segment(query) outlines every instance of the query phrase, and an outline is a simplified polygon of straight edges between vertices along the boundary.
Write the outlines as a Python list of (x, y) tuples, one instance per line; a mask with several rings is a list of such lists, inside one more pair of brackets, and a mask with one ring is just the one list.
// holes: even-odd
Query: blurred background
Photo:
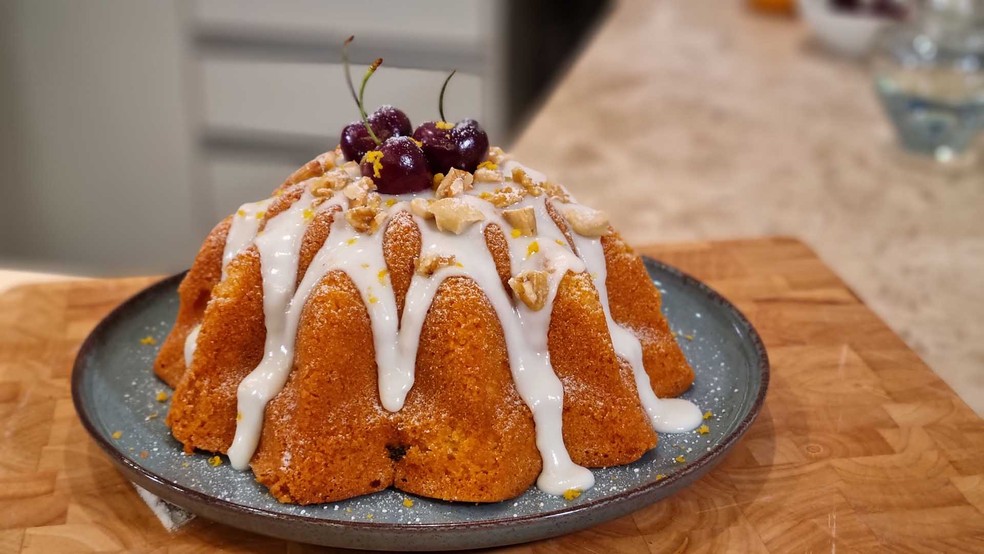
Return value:
[(397, 104), (416, 122), (437, 119), (438, 90), (451, 68), (459, 70), (447, 94), (446, 112), (454, 120), (473, 116), (481, 121), (495, 143), (507, 144), (531, 113), (534, 105), (605, 11), (607, 2), (577, 0), (565, 3), (562, 19), (546, 2), (497, 2), (436, 0), (397, 2), (186, 0), (171, 2), (103, 0), (2, 0), (0, 18), (3, 127), (0, 131), (4, 194), (0, 246), (3, 261), (83, 273), (172, 272), (184, 268), (201, 239), (215, 223), (247, 200), (264, 197), (298, 166), (337, 144), (341, 127), (359, 117), (344, 80), (340, 58), (341, 44), (350, 35), (358, 36), (351, 50), (357, 80), (366, 64), (381, 56), (386, 61), (365, 94), (369, 111), (384, 103)]
[(981, 0), (723, 0), (708, 2), (630, 0), (547, 2), (457, 0), (396, 1), (234, 0), (0, 0), (0, 268), (80, 275), (158, 274), (185, 269), (211, 226), (244, 201), (265, 197), (294, 168), (336, 144), (342, 126), (357, 117), (338, 64), (341, 41), (354, 33), (353, 58), (360, 67), (378, 56), (386, 59), (367, 91), (368, 107), (390, 102), (404, 109), (415, 123), (435, 118), (439, 87), (449, 69), (458, 69), (445, 102), (450, 120), (473, 116), (518, 158), (569, 186), (581, 201), (606, 209), (628, 240), (637, 243), (791, 235), (809, 245), (970, 403), (984, 414), (984, 149), (984, 7)]

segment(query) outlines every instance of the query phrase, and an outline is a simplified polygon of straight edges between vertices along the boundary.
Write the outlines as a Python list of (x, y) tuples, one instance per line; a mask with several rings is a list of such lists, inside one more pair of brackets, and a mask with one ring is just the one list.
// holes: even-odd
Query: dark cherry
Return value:
[(435, 122), (429, 122), (419, 125), (412, 136), (423, 144), (422, 148), (428, 160), (431, 170), (436, 173), (447, 173), (451, 167), (473, 172), (485, 157), (489, 144), (487, 135), (475, 120), (467, 119), (458, 122), (455, 126), (449, 129), (441, 128), (447, 124)]
[(383, 105), (376, 109), (368, 118), (369, 122), (377, 136), (383, 141), (392, 136), (410, 136), (413, 130), (410, 120), (406, 114), (401, 110), (391, 105)]
[[(368, 116), (368, 122), (379, 139), (383, 141), (393, 136), (409, 136), (412, 131), (411, 122), (404, 112), (390, 105), (383, 105)], [(344, 128), (340, 138), (340, 144), (344, 157), (349, 160), (361, 160), (364, 155), (377, 147), (362, 121), (356, 121), (349, 124)]]
[(421, 148), (425, 155), (432, 171), (436, 173), (446, 173), (458, 161), (458, 151), (456, 145), (451, 139), (450, 128), (441, 128), (450, 126), (442, 121), (439, 126), (438, 122), (430, 121), (422, 124), (414, 131), (413, 138), (422, 144)]
[(425, 190), (431, 187), (433, 176), (428, 167), (427, 160), (423, 152), (411, 138), (406, 136), (389, 137), (377, 150), (369, 151), (361, 161), (361, 171), (363, 175), (373, 179), (380, 193), (389, 194), (401, 194)]
[(344, 127), (340, 139), (340, 147), (344, 156), (348, 160), (360, 160), (369, 151), (377, 146), (370, 136), (362, 121), (354, 121)]
[(473, 172), (486, 156), (489, 148), (489, 142), (487, 134), (475, 120), (465, 119), (457, 123), (455, 128), (451, 130), (451, 139), (457, 146), (459, 158), (457, 168)]

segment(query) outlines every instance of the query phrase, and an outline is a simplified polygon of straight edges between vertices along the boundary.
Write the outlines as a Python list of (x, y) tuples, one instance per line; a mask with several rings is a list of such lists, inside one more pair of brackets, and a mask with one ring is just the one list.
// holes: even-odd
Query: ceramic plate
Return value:
[(727, 301), (699, 281), (657, 261), (645, 259), (648, 272), (663, 294), (663, 310), (697, 376), (694, 387), (683, 396), (714, 415), (707, 420), (709, 434), (660, 435), (659, 446), (634, 464), (595, 471), (596, 486), (572, 501), (544, 494), (533, 487), (515, 500), (485, 505), (434, 501), (391, 490), (341, 502), (310, 506), (280, 505), (246, 472), (234, 471), (226, 461), (214, 468), (205, 454), (186, 456), (163, 423), (168, 405), (157, 400), (158, 392), (172, 392), (152, 374), (152, 362), (176, 315), (178, 300), (176, 289), (182, 275), (173, 276), (153, 285), (122, 304), (97, 326), (83, 345), (75, 363), (72, 381), (73, 401), (86, 429), (129, 479), (168, 501), (204, 517), (247, 530), (287, 539), (332, 546), (371, 549), (431, 550), (486, 547), (524, 542), (564, 534), (609, 520), (660, 500), (691, 484), (717, 464), (753, 421), (761, 407), (769, 378), (768, 360), (761, 340), (749, 322)]

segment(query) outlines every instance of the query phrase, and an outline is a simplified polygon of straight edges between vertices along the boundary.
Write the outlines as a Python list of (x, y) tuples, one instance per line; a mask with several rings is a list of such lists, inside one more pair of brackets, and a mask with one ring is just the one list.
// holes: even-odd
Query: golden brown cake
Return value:
[(591, 487), (591, 468), (631, 463), (657, 444), (657, 431), (678, 431), (700, 423), (700, 413), (692, 404), (670, 399), (687, 390), (695, 378), (660, 311), (660, 297), (641, 261), (611, 228), (604, 214), (576, 203), (568, 191), (493, 148), (474, 172), (453, 169), (435, 177), (431, 189), (403, 195), (381, 194), (372, 178), (338, 150), (325, 153), (295, 172), (269, 199), (245, 205), (211, 231), (179, 289), (180, 311), (154, 365), (157, 375), (175, 389), (167, 423), (184, 448), (227, 454), (234, 468), (251, 470), (279, 501), (306, 504), (333, 501), (391, 488), (442, 500), (493, 502), (515, 497), (534, 484), (552, 495)]

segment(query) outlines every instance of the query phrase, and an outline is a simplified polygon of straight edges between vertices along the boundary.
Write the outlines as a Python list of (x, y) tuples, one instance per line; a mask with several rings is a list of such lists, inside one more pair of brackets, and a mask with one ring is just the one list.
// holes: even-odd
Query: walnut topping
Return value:
[(485, 167), (479, 167), (474, 174), (474, 180), (478, 182), (503, 182), (503, 176), (501, 172), (496, 169)]
[(339, 169), (343, 171), (349, 175), (350, 179), (357, 179), (362, 177), (361, 169), (359, 163), (353, 160), (350, 160), (341, 165)]
[(423, 198), (413, 198), (410, 203), (410, 212), (415, 215), (424, 219), (429, 219), (433, 218), (433, 214), (430, 211), (430, 205), (434, 200)]
[(512, 170), (512, 180), (521, 186), (522, 186), (526, 193), (536, 197), (543, 193), (540, 186), (533, 181), (533, 179), (521, 168), (517, 167)]
[(601, 211), (578, 205), (573, 205), (564, 211), (564, 215), (573, 230), (577, 233), (584, 236), (595, 237), (606, 235), (609, 229), (609, 220), (607, 214)]
[(479, 210), (458, 198), (443, 198), (432, 202), (429, 207), (429, 211), (434, 215), (438, 229), (442, 231), (449, 231), (459, 235), (472, 224), (484, 219), (483, 213)]
[(508, 159), (508, 157), (500, 147), (494, 146), (489, 149), (487, 159), (492, 162), (492, 163), (499, 164)]
[(378, 230), (386, 218), (386, 213), (369, 206), (360, 206), (351, 208), (345, 212), (346, 221), (358, 232), (371, 234)]
[(456, 168), (451, 168), (447, 175), (444, 177), (436, 188), (435, 195), (438, 199), (456, 196), (473, 187), (473, 174)]
[(381, 203), (381, 198), (378, 193), (372, 192), (377, 188), (372, 180), (367, 177), (363, 177), (349, 184), (342, 189), (342, 193), (349, 199), (351, 207), (356, 207), (369, 206), (377, 210)]
[(558, 184), (548, 181), (546, 181), (540, 184), (541, 189), (550, 197), (564, 203), (570, 202), (570, 196), (564, 187)]
[(340, 152), (339, 148), (332, 151), (326, 152), (318, 156), (316, 160), (321, 166), (323, 172), (333, 169), (336, 165)]
[(519, 234), (525, 236), (532, 236), (536, 234), (537, 227), (534, 210), (532, 206), (527, 206), (522, 208), (506, 210), (502, 214), (504, 219), (512, 226), (514, 231), (519, 231)]
[(456, 260), (455, 256), (424, 255), (418, 258), (416, 264), (416, 273), (425, 276), (431, 276), (438, 270), (445, 267), (460, 265)]
[(544, 271), (525, 271), (512, 278), (507, 282), (517, 297), (532, 310), (537, 311), (543, 308), (546, 302), (549, 289), (547, 278), (547, 273)]
[(350, 183), (352, 179), (348, 173), (341, 169), (333, 169), (326, 172), (321, 176), (311, 179), (309, 188), (316, 197), (331, 197), (335, 191), (342, 189)]
[(510, 206), (522, 200), (524, 195), (521, 191), (517, 190), (510, 186), (506, 186), (495, 190), (494, 192), (485, 192), (479, 195), (479, 197), (490, 202), (495, 206), (501, 208)]

